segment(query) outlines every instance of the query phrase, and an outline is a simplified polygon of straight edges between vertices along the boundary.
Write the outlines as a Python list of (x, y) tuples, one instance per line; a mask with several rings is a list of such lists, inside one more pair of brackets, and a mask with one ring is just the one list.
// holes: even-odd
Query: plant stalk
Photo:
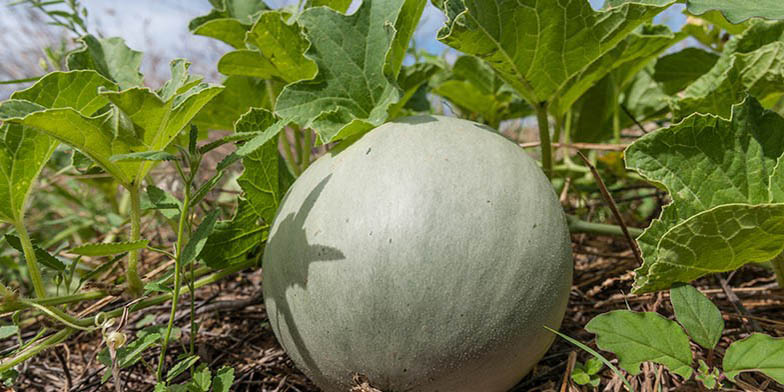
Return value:
[(773, 270), (774, 270), (776, 278), (778, 285), (778, 287), (784, 289), (784, 251), (777, 256), (770, 262)]
[[(575, 216), (567, 215), (567, 220), (569, 231), (572, 233), (586, 233), (602, 235), (617, 236), (624, 236), (623, 229), (619, 226), (615, 225), (587, 222), (581, 220)], [(635, 238), (642, 234), (643, 230), (637, 228), (627, 227), (628, 233)]]
[[(14, 357), (0, 363), (0, 374), (14, 367), (32, 357), (42, 351), (67, 339), (75, 330), (67, 327), (48, 337), (39, 343), (25, 350)], [(215, 283), (230, 275), (248, 268), (257, 264), (257, 259), (253, 259), (232, 265), (220, 271), (204, 277), (193, 284), (194, 290), (210, 284)], [(129, 312), (134, 312), (164, 303), (173, 297), (173, 293), (164, 293), (137, 303), (129, 308)], [(89, 327), (94, 325), (95, 321), (95, 316), (81, 318), (74, 324), (84, 327)], [(113, 318), (120, 317), (125, 310), (123, 306), (104, 313), (106, 318)], [(191, 292), (188, 286), (181, 288), (186, 292)]]
[(24, 255), (36, 297), (39, 298), (46, 298), (46, 293), (41, 274), (37, 261), (34, 248), (29, 236), (29, 234), (21, 219), (14, 223), (22, 245)]
[(163, 372), (165, 357), (167, 349), (174, 323), (180, 294), (183, 246), (185, 246), (185, 230), (188, 223), (188, 218), (190, 206), (190, 191), (191, 185), (189, 180), (185, 187), (184, 197), (178, 227), (177, 235), (176, 254), (174, 270), (174, 284), (172, 302), (170, 316), (162, 343), (157, 372), (157, 378), (158, 382), (162, 381)]
[[(129, 293), (136, 297), (140, 296), (143, 292), (143, 283), (138, 274), (138, 263), (140, 256), (140, 249), (129, 251), (128, 259), (128, 263), (126, 271), (126, 276)], [(131, 207), (130, 211), (131, 231), (130, 241), (134, 242), (140, 240), (141, 220), (140, 192), (138, 184), (128, 188), (130, 196)]]
[(537, 116), (541, 147), (541, 152), (542, 168), (549, 180), (551, 178), (553, 165), (552, 160), (552, 148), (549, 129), (548, 110), (548, 106), (547, 102), (542, 102), (536, 106)]

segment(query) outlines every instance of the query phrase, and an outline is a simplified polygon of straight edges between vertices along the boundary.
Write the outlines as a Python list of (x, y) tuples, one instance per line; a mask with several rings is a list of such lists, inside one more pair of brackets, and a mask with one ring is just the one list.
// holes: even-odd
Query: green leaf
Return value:
[(348, 9), (352, 2), (352, 0), (307, 0), (305, 6), (307, 8), (322, 6), (328, 7), (338, 12), (345, 13)]
[(571, 1), (563, 4), (536, 0), (445, 0), (444, 5), (448, 23), (439, 33), (438, 39), (450, 46), (486, 61), (516, 90), (531, 104), (552, 103), (552, 110), (558, 115), (562, 114), (588, 89), (610, 71), (612, 58), (619, 54), (605, 57), (638, 26), (645, 23), (674, 2), (670, 0), (652, 0), (643, 2), (610, 1), (603, 11), (594, 11), (588, 1)]
[(150, 205), (143, 205), (142, 207), (146, 209), (155, 209), (160, 210), (161, 214), (168, 219), (173, 220), (178, 216), (181, 209), (181, 202), (169, 193), (153, 185), (147, 185), (146, 192)]
[[(242, 158), (244, 169), (243, 174), (236, 180), (244, 192), (245, 196), (258, 216), (267, 224), (271, 224), (282, 198), (278, 176), (281, 165), (285, 165), (278, 151), (277, 139), (273, 138), (251, 153)], [(251, 120), (254, 126), (261, 128), (268, 128), (276, 121), (272, 114), (261, 109), (254, 109), (238, 123), (238, 132), (245, 130)]]
[(95, 257), (104, 256), (109, 256), (144, 248), (148, 245), (149, 241), (145, 239), (146, 240), (142, 240), (131, 242), (107, 243), (86, 244), (71, 249), (67, 252), (79, 255)]
[(692, 340), (704, 348), (711, 350), (715, 348), (722, 334), (724, 327), (724, 321), (719, 310), (706, 296), (690, 285), (686, 284), (676, 284), (670, 291), (670, 299), (673, 306), (677, 321), (686, 329)]
[(476, 114), (487, 124), (495, 129), (502, 120), (524, 117), (532, 113), (532, 108), (520, 98), (518, 94), (501, 80), (494, 72), (490, 66), (473, 56), (462, 56), (455, 61), (451, 72), (451, 76), (436, 86), (433, 92), (447, 99), (459, 107), (464, 115)]
[(624, 310), (616, 310), (599, 315), (594, 318), (586, 325), (585, 329), (597, 335), (596, 340), (597, 345), (600, 349), (615, 353), (619, 360), (619, 365), (632, 375), (640, 374), (640, 366), (642, 362), (650, 361), (664, 365), (672, 372), (681, 376), (685, 379), (690, 379), (692, 372), (692, 354), (689, 343), (689, 339), (678, 324), (652, 312), (635, 312)]
[(755, 333), (750, 336), (742, 340), (737, 341), (731, 344), (726, 351), (723, 361), (723, 369), (728, 379), (733, 380), (742, 372), (755, 371), (763, 373), (773, 379), (780, 384), (784, 384), (784, 338), (776, 338), (760, 333)]
[(115, 82), (122, 89), (143, 85), (143, 75), (139, 72), (142, 60), (142, 53), (128, 48), (121, 37), (97, 38), (89, 34), (79, 39), (84, 48), (69, 53), (65, 60), (69, 70), (94, 70), (106, 78)]
[(198, 355), (192, 355), (183, 359), (178, 362), (168, 370), (166, 377), (166, 382), (169, 383), (173, 382), (175, 378), (193, 366), (200, 359)]
[(180, 258), (180, 263), (184, 265), (188, 264), (197, 258), (202, 251), (208, 239), (214, 228), (217, 218), (221, 211), (217, 209), (210, 212), (204, 219), (192, 235), (183, 249)]
[(217, 223), (202, 252), (201, 256), (207, 265), (214, 269), (221, 269), (246, 259), (265, 239), (269, 226), (260, 224), (260, 219), (249, 202), (243, 198), (239, 198), (237, 207), (234, 217), (228, 221), (221, 221)]
[(22, 220), (30, 192), (37, 177), (57, 146), (58, 142), (36, 129), (12, 123), (16, 119), (22, 118), (32, 112), (53, 108), (69, 107), (88, 115), (93, 113), (108, 103), (106, 99), (98, 95), (98, 87), (116, 88), (111, 82), (92, 71), (53, 72), (41, 78), (30, 88), (18, 91), (11, 96), (11, 100), (0, 103), (0, 120), (8, 122), (0, 128), (0, 201), (0, 221), (15, 222)]
[(770, 107), (778, 101), (784, 94), (784, 40), (770, 43), (752, 52), (735, 54), (726, 61), (720, 61), (716, 66), (685, 89), (680, 100), (673, 107), (675, 118), (682, 118), (692, 113), (710, 113), (719, 115), (727, 119), (730, 115), (730, 110), (733, 105), (743, 100), (747, 93), (757, 97), (766, 107)]
[(201, 186), (192, 196), (191, 205), (198, 205), (208, 194), (220, 181), (224, 175), (224, 171), (218, 171), (218, 173), (212, 177)]
[(245, 35), (256, 16), (260, 12), (267, 9), (266, 4), (261, 0), (217, 0), (217, 2), (213, 2), (214, 9), (209, 14), (195, 18), (189, 22), (189, 28), (193, 34), (205, 36), (220, 40), (236, 48), (241, 48), (245, 47), (244, 41)]
[[(212, 381), (212, 376), (209, 368), (205, 365), (201, 365), (194, 374), (189, 386), (199, 392), (209, 392)], [(188, 389), (191, 390), (191, 388)]]
[(213, 392), (229, 392), (233, 383), (234, 379), (234, 369), (227, 366), (225, 366), (220, 368), (217, 372), (215, 377), (213, 381)]
[(719, 57), (712, 53), (696, 47), (689, 47), (677, 52), (661, 57), (657, 62), (655, 68), (655, 72), (653, 76), (656, 81), (662, 83), (664, 90), (667, 94), (673, 94), (680, 91), (710, 70), (716, 63)]
[(172, 64), (172, 81), (166, 84), (160, 93), (168, 100), (164, 100), (150, 89), (137, 87), (119, 91), (102, 90), (99, 95), (113, 103), (113, 109), (95, 117), (89, 117), (71, 108), (39, 110), (20, 118), (10, 120), (34, 127), (81, 151), (118, 180), (126, 187), (136, 186), (158, 162), (153, 161), (129, 162), (112, 162), (111, 156), (151, 151), (163, 151), (206, 103), (219, 93), (222, 87), (196, 82), (186, 74), (187, 63), (176, 59)]
[(769, 19), (784, 19), (784, 3), (778, 0), (756, 0), (752, 1), (746, 0), (688, 0), (687, 3), (689, 12), (700, 15), (710, 10), (719, 10), (731, 22), (736, 24), (750, 18), (757, 17)]
[(653, 222), (637, 240), (645, 262), (636, 272), (634, 292), (641, 293), (669, 288), (674, 282), (688, 282), (710, 273), (730, 271), (748, 263), (767, 261), (779, 254), (784, 246), (784, 195), (777, 191), (784, 183), (780, 171), (774, 172), (784, 152), (784, 118), (763, 109), (755, 99), (749, 97), (744, 103), (734, 106), (731, 121), (712, 115), (693, 115), (679, 123), (647, 135), (634, 142), (625, 152), (627, 166), (648, 180), (662, 185), (671, 195), (673, 202), (664, 208), (661, 217)]
[(236, 76), (230, 76), (223, 81), (224, 89), (200, 111), (194, 119), (193, 123), (203, 129), (232, 130), (236, 121), (252, 107), (264, 108), (269, 110), (273, 109), (269, 97), (276, 97), (282, 88), (282, 83), (273, 81), (265, 81), (255, 78)]
[(403, 56), (394, 47), (398, 39), (407, 42), (411, 37), (402, 35), (411, 31), (407, 29), (397, 35), (393, 26), (408, 26), (421, 15), (409, 10), (420, 8), (424, 0), (389, 0), (385, 1), (364, 1), (356, 13), (347, 16), (324, 7), (311, 8), (304, 11), (298, 19), (311, 43), (306, 55), (317, 63), (319, 72), (313, 80), (303, 81), (286, 86), (279, 96), (276, 106), (276, 113), (286, 120), (317, 131), (321, 142), (329, 142), (365, 132), (386, 121), (388, 108), (400, 99), (400, 90), (395, 86), (396, 74)]
[(236, 134), (249, 133), (254, 133), (259, 134), (247, 142), (237, 149), (236, 154), (240, 156), (246, 156), (275, 138), (281, 130), (283, 130), (287, 123), (285, 120), (280, 120), (267, 110), (259, 108), (252, 108), (249, 112), (243, 115), (235, 124), (235, 130)]
[(218, 64), (218, 70), (225, 75), (247, 76), (265, 79), (278, 78), (288, 83), (311, 79), (315, 76), (318, 70), (314, 61), (303, 56), (310, 45), (300, 26), (295, 22), (287, 22), (288, 14), (276, 11), (262, 12), (255, 24), (248, 32), (245, 39), (249, 46), (256, 49), (241, 49), (227, 53), (220, 60)]
[(110, 161), (115, 162), (128, 162), (151, 161), (168, 161), (180, 159), (177, 156), (172, 154), (165, 151), (146, 151), (140, 152), (114, 155), (109, 158)]
[[(408, 66), (404, 66), (398, 76), (398, 86), (403, 90), (403, 95), (397, 103), (390, 107), (389, 112), (390, 119), (397, 117), (403, 108), (408, 108), (411, 101), (417, 94), (423, 90), (427, 90), (426, 86), (432, 77), (444, 68), (441, 64), (434, 62), (421, 62)], [(429, 111), (429, 102), (428, 107), (425, 111)]]
[[(59, 260), (45, 250), (34, 244), (33, 243), (33, 248), (35, 256), (38, 262), (50, 269), (57, 272), (61, 272), (65, 271), (66, 266)], [(19, 238), (13, 235), (7, 234), (6, 233), (5, 238), (9, 245), (18, 251), (24, 258), (24, 250)]]

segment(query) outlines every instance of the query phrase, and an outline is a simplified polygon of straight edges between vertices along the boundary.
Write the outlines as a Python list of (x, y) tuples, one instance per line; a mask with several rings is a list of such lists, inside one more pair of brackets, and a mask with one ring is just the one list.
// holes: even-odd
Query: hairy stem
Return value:
[[(128, 264), (126, 270), (126, 276), (129, 293), (135, 297), (141, 296), (143, 289), (143, 283), (138, 274), (138, 263), (140, 255), (140, 249), (129, 251), (128, 258)], [(140, 192), (139, 185), (131, 186), (127, 188), (130, 195), (131, 207), (130, 211), (131, 229), (130, 242), (140, 241), (141, 219)]]
[(174, 285), (171, 310), (166, 332), (163, 339), (159, 360), (157, 372), (157, 379), (159, 383), (162, 379), (165, 357), (175, 318), (180, 293), (181, 279), (182, 257), (185, 235), (185, 230), (188, 223), (187, 218), (189, 214), (190, 204), (190, 191), (191, 185), (189, 180), (185, 187), (184, 198), (178, 226), (175, 263), (174, 270)]
[(775, 258), (770, 262), (773, 269), (774, 270), (778, 285), (778, 287), (784, 289), (784, 251)]
[(47, 297), (41, 274), (37, 261), (33, 245), (30, 239), (29, 234), (21, 219), (15, 222), (15, 227), (23, 248), (23, 251), (36, 297), (41, 298)]
[(541, 147), (541, 152), (542, 168), (548, 179), (551, 178), (553, 165), (552, 160), (552, 149), (549, 129), (548, 110), (547, 102), (543, 102), (536, 106), (537, 116)]

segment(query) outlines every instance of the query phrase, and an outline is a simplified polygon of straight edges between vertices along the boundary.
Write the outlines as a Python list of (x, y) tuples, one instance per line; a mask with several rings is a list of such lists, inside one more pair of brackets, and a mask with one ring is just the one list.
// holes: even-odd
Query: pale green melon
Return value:
[(266, 307), (275, 335), (296, 364), (325, 391), (348, 392), (354, 373), (366, 376), (374, 386), (386, 392), (501, 392), (513, 387), (546, 352), (554, 337), (543, 326), (558, 328), (564, 314), (572, 279), (571, 247), (565, 217), (551, 186), (535, 162), (517, 146), (477, 123), (445, 117), (420, 116), (402, 119), (377, 128), (341, 152), (328, 154), (315, 162), (291, 187), (273, 224), (263, 259), (263, 283)]

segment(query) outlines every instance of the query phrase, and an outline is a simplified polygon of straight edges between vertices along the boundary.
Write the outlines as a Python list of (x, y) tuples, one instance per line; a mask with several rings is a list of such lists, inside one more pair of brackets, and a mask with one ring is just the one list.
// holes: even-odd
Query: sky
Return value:
[[(128, 46), (145, 53), (142, 73), (167, 76), (168, 62), (175, 58), (193, 59), (192, 72), (204, 75), (209, 79), (216, 79), (220, 77), (215, 71), (217, 62), (221, 55), (231, 49), (226, 45), (212, 39), (191, 34), (188, 30), (188, 22), (194, 17), (208, 13), (211, 7), (207, 0), (136, 0), (132, 1), (110, 0), (81, 0), (90, 12), (87, 22), (89, 31), (106, 36), (120, 36), (124, 38)], [(13, 33), (22, 31), (21, 25), (28, 22), (17, 12), (11, 12), (0, 5), (0, 31), (10, 42), (0, 46), (0, 59), (18, 59), (14, 56), (40, 56), (40, 48), (44, 40), (26, 36), (14, 36)], [(440, 54), (449, 49), (435, 39), (438, 30), (443, 24), (445, 19), (442, 13), (428, 2), (414, 39), (417, 47), (435, 54)], [(676, 29), (684, 22), (680, 9), (675, 8), (658, 17), (657, 22), (665, 23)], [(0, 66), (0, 80), (37, 76), (43, 72), (39, 69), (27, 67), (17, 70), (14, 75), (6, 75)], [(290, 4), (297, 0), (267, 0), (268, 5), (274, 8)], [(23, 58), (22, 64), (36, 64), (39, 60), (35, 58)], [(63, 33), (63, 29), (51, 28), (46, 34), (54, 35)], [(589, 0), (594, 8), (599, 8), (604, 0)], [(353, 9), (358, 5), (358, 0), (354, 1)]]

